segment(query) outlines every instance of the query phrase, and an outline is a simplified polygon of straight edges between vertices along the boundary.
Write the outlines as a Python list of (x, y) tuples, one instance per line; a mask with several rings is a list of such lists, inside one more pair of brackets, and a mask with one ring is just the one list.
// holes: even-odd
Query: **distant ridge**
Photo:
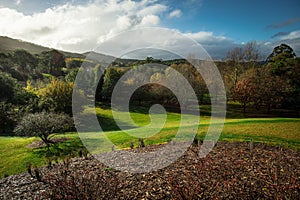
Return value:
[[(0, 53), (9, 53), (18, 49), (22, 49), (32, 54), (39, 54), (43, 52), (44, 51), (50, 51), (54, 49), (52, 48), (46, 47), (29, 42), (23, 41), (24, 40), (15, 39), (5, 36), (0, 36)], [(116, 62), (126, 64), (133, 63), (138, 60), (134, 59), (122, 59), (116, 58), (112, 56), (99, 53), (91, 51), (90, 52), (80, 53), (69, 52), (55, 49), (65, 55), (65, 57), (72, 58), (85, 58), (88, 56), (89, 59), (95, 60), (98, 62), (106, 65), (112, 62)]]
[[(49, 51), (53, 49), (39, 45), (21, 40), (17, 39), (15, 39), (5, 36), (0, 36), (0, 52), (10, 52), (19, 49), (23, 49), (27, 51), (32, 54), (39, 54), (44, 51)], [(58, 50), (58, 51), (62, 53), (67, 57), (75, 57), (84, 58), (85, 56), (85, 55), (78, 53), (69, 52)]]

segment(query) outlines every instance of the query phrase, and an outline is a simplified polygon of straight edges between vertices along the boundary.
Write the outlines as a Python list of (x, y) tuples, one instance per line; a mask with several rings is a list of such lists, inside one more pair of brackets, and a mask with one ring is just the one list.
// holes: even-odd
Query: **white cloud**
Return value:
[(191, 33), (185, 33), (186, 36), (191, 38), (201, 43), (206, 43), (220, 41), (225, 41), (229, 40), (229, 39), (223, 36), (216, 36), (211, 32), (199, 31), (201, 32)]
[[(69, 3), (53, 7), (39, 13), (27, 15), (16, 10), (7, 8), (0, 8), (0, 34), (46, 46), (63, 50), (77, 52), (84, 52), (92, 50), (109, 38), (117, 34), (139, 27), (159, 26), (161, 21), (161, 17), (178, 17), (182, 14), (180, 10), (174, 10), (169, 14), (170, 8), (162, 4), (155, 0), (127, 1), (113, 0), (95, 0), (85, 4), (77, 5)], [(183, 33), (184, 35), (193, 39), (202, 45), (213, 58), (225, 58), (228, 50), (243, 44), (236, 44), (234, 40), (222, 35), (218, 35), (213, 32), (201, 31), (190, 33)], [(292, 45), (295, 49), (299, 49), (300, 44), (299, 40), (300, 36), (300, 30), (296, 30), (286, 35), (280, 37), (278, 42), (285, 42)], [(261, 46), (266, 55), (271, 53), (272, 49), (277, 43), (265, 41)], [(162, 37), (158, 34), (154, 35), (134, 36), (128, 35), (127, 42), (136, 41), (138, 36), (142, 39), (146, 40), (150, 37)], [(171, 43), (176, 41), (167, 41), (165, 45), (177, 45)]]
[(242, 44), (239, 44), (235, 43), (235, 41), (229, 38), (224, 36), (220, 36), (216, 35), (212, 32), (211, 32), (199, 31), (201, 32), (189, 33), (185, 33), (184, 35), (196, 41), (203, 46), (206, 50), (213, 58), (217, 59), (221, 59), (226, 57), (227, 53), (227, 51), (241, 45)]
[(160, 18), (158, 16), (154, 15), (148, 15), (144, 17), (143, 18), (141, 22), (141, 25), (150, 26), (154, 26), (159, 24), (160, 20)]
[(173, 11), (169, 14), (169, 18), (179, 18), (182, 14), (181, 10), (177, 9)]
[(50, 8), (40, 13), (36, 13), (31, 15), (26, 15), (13, 9), (5, 8), (0, 8), (0, 31), (1, 35), (5, 35), (11, 37), (21, 39), (42, 45), (65, 50), (72, 51), (82, 52), (91, 50), (96, 47), (98, 43), (114, 35), (124, 31), (129, 30), (135, 27), (152, 26), (157, 26), (160, 22), (160, 16), (167, 10), (167, 6), (160, 4), (153, 0), (133, 1), (96, 0), (83, 5), (74, 5), (70, 3)]
[(288, 34), (281, 37), (280, 38), (280, 39), (285, 40), (290, 40), (300, 38), (300, 30), (296, 30), (298, 31), (293, 31)]

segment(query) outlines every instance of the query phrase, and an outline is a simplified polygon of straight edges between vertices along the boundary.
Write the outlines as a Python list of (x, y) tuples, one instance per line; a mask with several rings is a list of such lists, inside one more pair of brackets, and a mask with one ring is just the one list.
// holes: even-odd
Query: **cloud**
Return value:
[(217, 59), (221, 59), (226, 58), (227, 52), (227, 51), (232, 49), (238, 46), (240, 46), (243, 44), (239, 44), (234, 41), (234, 40), (224, 36), (220, 36), (216, 35), (212, 32), (211, 32), (199, 31), (201, 32), (191, 33), (185, 33), (184, 35), (188, 37), (193, 39), (203, 46), (204, 49), (210, 54), (212, 58)]
[(92, 50), (97, 44), (114, 35), (124, 31), (129, 30), (135, 27), (152, 26), (158, 26), (160, 23), (160, 18), (168, 9), (168, 7), (153, 0), (131, 1), (96, 0), (91, 2), (79, 5), (68, 3), (49, 8), (42, 12), (26, 15), (13, 9), (5, 8), (0, 8), (0, 31), (1, 35), (5, 35), (11, 37), (24, 40), (46, 46), (70, 51), (83, 52)]
[(271, 38), (275, 38), (280, 36), (284, 36), (289, 34), (289, 32), (279, 32), (277, 33), (272, 36), (271, 37)]
[(300, 18), (291, 18), (291, 19), (277, 23), (266, 26), (266, 29), (277, 29), (287, 26), (300, 22)]
[(169, 14), (169, 18), (179, 18), (182, 14), (181, 10), (177, 9), (175, 10), (174, 10)]
[[(40, 12), (32, 14), (25, 14), (12, 8), (0, 8), (0, 33), (3, 35), (35, 43), (44, 46), (75, 52), (86, 52), (92, 50), (108, 39), (120, 33), (137, 28), (142, 27), (160, 26), (163, 17), (178, 17), (182, 10), (174, 10), (170, 13), (170, 8), (159, 1), (152, 0), (130, 1), (100, 0), (94, 0), (87, 3), (77, 4), (68, 3), (52, 7)], [(191, 33), (183, 33), (184, 35), (193, 39), (202, 45), (213, 58), (218, 59), (225, 58), (228, 50), (243, 45), (226, 36), (218, 35), (211, 31), (200, 31)], [(269, 55), (277, 44), (286, 43), (290, 45), (296, 49), (300, 49), (300, 29), (289, 33), (281, 32), (274, 35), (276, 42), (271, 41), (258, 42), (262, 50), (263, 57)], [(159, 34), (153, 35), (137, 35), (133, 36), (129, 35), (126, 39), (126, 43), (134, 43), (139, 38), (146, 41), (151, 37), (163, 37)], [(290, 24), (298, 20), (288, 20)], [(165, 43), (165, 45), (170, 45), (170, 43)], [(279, 27), (279, 25), (275, 26), (272, 27)]]
[(191, 33), (185, 33), (186, 36), (191, 38), (197, 41), (198, 42), (203, 43), (207, 43), (205, 44), (215, 41), (219, 42), (220, 41), (226, 41), (230, 40), (223, 36), (216, 36), (211, 32), (199, 31), (201, 32)]
[(293, 31), (287, 34), (284, 35), (279, 39), (284, 40), (291, 40), (300, 38), (300, 30), (296, 30), (298, 31)]

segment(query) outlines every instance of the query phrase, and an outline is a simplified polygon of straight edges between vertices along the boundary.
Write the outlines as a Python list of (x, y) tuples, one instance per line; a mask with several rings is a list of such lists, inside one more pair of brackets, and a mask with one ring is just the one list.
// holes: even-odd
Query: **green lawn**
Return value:
[[(150, 118), (146, 110), (140, 110), (131, 112), (131, 116), (136, 124), (133, 124), (128, 118), (122, 119), (124, 124), (128, 125), (127, 133), (119, 129), (112, 118), (111, 110), (99, 107), (95, 109), (102, 126), (104, 124), (105, 133), (100, 133), (90, 132), (83, 135), (89, 137), (88, 143), (95, 146), (92, 152), (99, 152), (103, 150), (111, 150), (111, 146), (100, 146), (106, 136), (120, 149), (129, 147), (131, 141), (137, 146), (137, 136), (147, 136), (145, 140), (145, 144), (156, 144), (166, 142), (175, 136), (180, 125), (181, 116), (177, 113), (168, 113), (166, 123), (160, 123), (165, 119), (165, 115), (157, 114), (154, 115), (155, 119), (151, 127), (147, 127), (150, 123)], [(31, 149), (26, 146), (39, 138), (32, 138), (10, 137), (0, 136), (0, 177), (21, 172), (26, 171), (26, 163), (30, 162), (34, 165), (41, 166), (46, 164), (49, 159), (53, 160), (57, 159), (60, 160), (68, 156), (77, 156), (78, 150), (84, 148), (77, 133), (69, 133), (65, 134), (59, 134), (54, 137), (65, 137), (70, 139), (49, 148), (44, 147)], [(235, 119), (231, 118), (225, 120), (224, 128), (219, 140), (228, 141), (245, 141), (264, 142), (273, 145), (280, 145), (291, 148), (300, 149), (300, 118), (251, 118)], [(188, 134), (193, 130), (197, 130), (197, 138), (203, 139), (208, 129), (210, 122), (210, 116), (200, 116), (200, 124), (196, 124), (192, 123), (194, 117), (191, 115), (186, 115), (187, 121), (182, 125), (184, 134)], [(117, 114), (118, 118), (122, 118), (125, 113), (118, 110)], [(87, 108), (84, 114), (88, 115), (92, 113), (92, 108)], [(152, 135), (158, 127), (163, 124), (163, 128), (157, 133)], [(98, 147), (102, 147), (100, 151)]]
[(29, 137), (31, 138), (18, 137), (14, 137), (0, 136), (0, 178), (6, 175), (16, 174), (22, 172), (26, 171), (27, 167), (27, 163), (30, 162), (34, 166), (42, 166), (47, 164), (49, 159), (53, 160), (57, 159), (60, 160), (68, 156), (76, 156), (79, 149), (84, 148), (79, 138), (77, 133), (67, 133), (69, 134), (58, 135), (55, 137), (65, 137), (70, 139), (55, 146), (52, 146), (49, 150), (45, 147), (37, 148), (31, 148), (25, 147), (34, 141), (40, 140), (39, 138)]

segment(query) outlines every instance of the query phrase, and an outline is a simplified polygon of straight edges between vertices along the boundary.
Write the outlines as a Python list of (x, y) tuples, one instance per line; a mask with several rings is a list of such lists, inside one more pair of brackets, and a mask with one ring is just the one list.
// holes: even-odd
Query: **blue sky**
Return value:
[(0, 35), (16, 38), (51, 47), (69, 51), (82, 52), (90, 51), (98, 44), (115, 34), (138, 27), (163, 27), (177, 30), (199, 42), (215, 59), (225, 58), (227, 50), (240, 46), (255, 39), (264, 59), (276, 45), (287, 42), (295, 51), (300, 56), (300, 1), (294, 0), (281, 1), (277, 0), (270, 1), (256, 0), (188, 0), (184, 1), (176, 0), (165, 0), (161, 1), (149, 0), (132, 1), (110, 0), (75, 0), (71, 1), (61, 0), (44, 1), (36, 0), (1, 0), (0, 5)]

